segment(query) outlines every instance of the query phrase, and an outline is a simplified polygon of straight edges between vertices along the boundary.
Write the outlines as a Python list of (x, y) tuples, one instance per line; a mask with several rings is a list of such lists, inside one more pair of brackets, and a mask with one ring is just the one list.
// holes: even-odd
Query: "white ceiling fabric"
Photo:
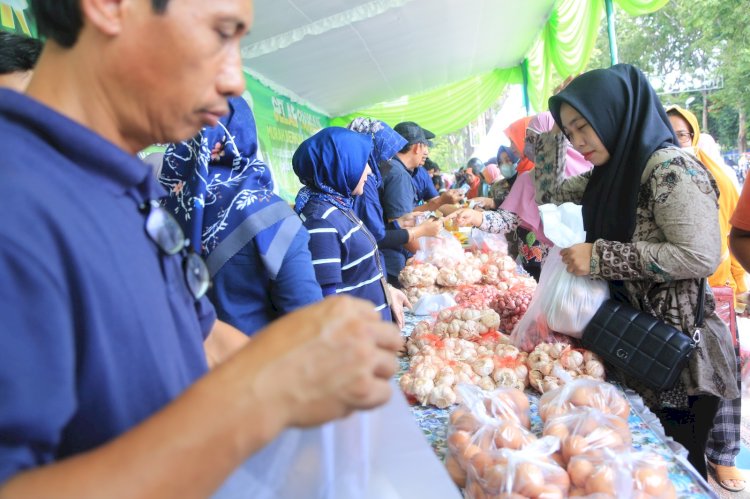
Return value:
[(498, 68), (514, 67), (520, 63), (536, 39), (554, 7), (553, 0), (255, 0), (256, 26), (243, 43), (243, 63), (251, 74), (273, 89), (330, 116), (338, 116), (385, 101), (429, 90)]

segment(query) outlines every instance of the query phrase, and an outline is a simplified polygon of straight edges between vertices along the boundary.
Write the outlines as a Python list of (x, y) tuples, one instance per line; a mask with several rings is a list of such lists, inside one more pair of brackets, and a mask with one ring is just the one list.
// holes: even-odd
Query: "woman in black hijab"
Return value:
[(610, 372), (639, 393), (647, 404), (660, 418), (667, 433), (689, 450), (689, 459), (699, 473), (706, 477), (704, 453), (706, 442), (720, 398), (738, 397), (733, 351), (728, 329), (714, 312), (714, 300), (709, 288), (700, 289), (700, 279), (713, 273), (721, 257), (716, 185), (708, 172), (694, 157), (682, 152), (659, 99), (643, 74), (632, 65), (617, 65), (608, 69), (592, 71), (579, 76), (548, 103), (556, 123), (572, 144), (595, 168), (581, 175), (565, 179), (563, 170), (548, 155), (536, 153), (535, 186), (544, 199), (557, 203), (570, 201), (582, 204), (587, 241), (563, 250), (561, 254), (569, 272), (609, 280), (614, 295), (686, 332), (693, 327), (699, 293), (706, 293), (705, 322), (701, 341), (675, 387), (667, 391), (653, 392), (634, 379)]

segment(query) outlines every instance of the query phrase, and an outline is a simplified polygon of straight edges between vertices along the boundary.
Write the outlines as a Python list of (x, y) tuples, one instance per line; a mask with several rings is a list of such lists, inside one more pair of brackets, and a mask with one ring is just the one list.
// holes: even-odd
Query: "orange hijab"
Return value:
[(535, 164), (524, 155), (524, 150), (526, 131), (530, 122), (533, 117), (524, 117), (512, 123), (504, 132), (513, 144), (520, 159), (517, 166), (517, 173), (519, 174), (531, 170)]

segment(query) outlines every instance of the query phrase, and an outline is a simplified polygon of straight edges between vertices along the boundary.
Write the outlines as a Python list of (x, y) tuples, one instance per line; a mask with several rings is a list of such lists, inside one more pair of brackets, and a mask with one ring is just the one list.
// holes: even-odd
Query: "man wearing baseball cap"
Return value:
[[(443, 204), (455, 203), (463, 197), (461, 191), (447, 191), (441, 195), (432, 189), (433, 195), (430, 199), (426, 199), (424, 204), (416, 206), (420, 200), (417, 195), (417, 190), (413, 177), (429, 155), (430, 139), (436, 137), (433, 133), (412, 122), (401, 122), (393, 128), (407, 140), (407, 144), (387, 163), (381, 166), (382, 182), (380, 189), (380, 197), (386, 223), (394, 223), (397, 218), (415, 211), (429, 211), (437, 209)], [(405, 250), (389, 250), (384, 249), (383, 253), (386, 263), (388, 279), (391, 284), (397, 285), (397, 278), (407, 259), (411, 254)]]

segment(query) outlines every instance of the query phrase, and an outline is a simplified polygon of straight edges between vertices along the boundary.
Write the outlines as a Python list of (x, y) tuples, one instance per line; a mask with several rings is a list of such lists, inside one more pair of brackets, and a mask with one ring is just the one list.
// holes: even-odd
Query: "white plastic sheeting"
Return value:
[(381, 102), (435, 88), (498, 68), (512, 67), (520, 64), (547, 20), (555, 0), (254, 0), (256, 24), (243, 44), (243, 60), (248, 72), (273, 89), (330, 116), (338, 116)]

